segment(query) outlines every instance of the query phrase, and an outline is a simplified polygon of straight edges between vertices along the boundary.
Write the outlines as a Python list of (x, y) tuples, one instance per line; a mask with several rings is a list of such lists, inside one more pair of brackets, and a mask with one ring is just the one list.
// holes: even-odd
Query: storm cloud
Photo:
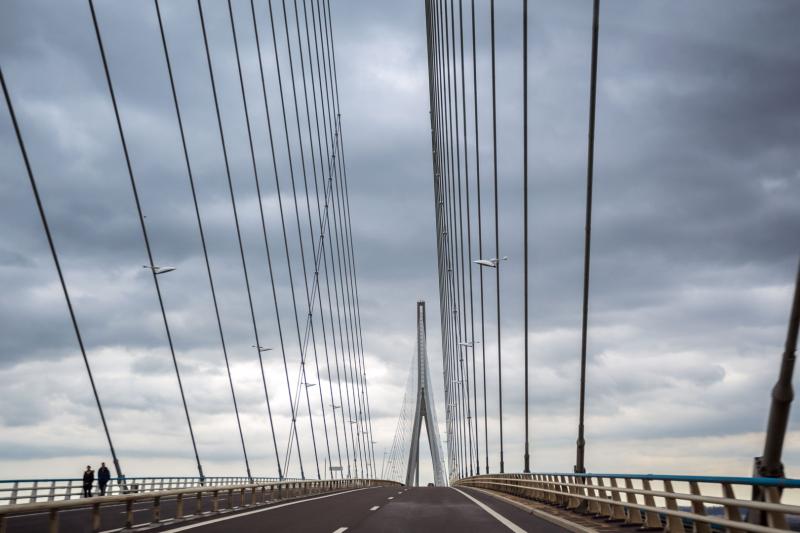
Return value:
[[(790, 0), (763, 2), (716, 0), (701, 4), (604, 2), (601, 9), (587, 411), (587, 466), (592, 470), (748, 475), (759, 447), (784, 338), (800, 243), (800, 5)], [(21, 125), (121, 461), (128, 475), (192, 475), (193, 459), (152, 281), (142, 266), (147, 261), (89, 11), (85, 1), (11, 0), (0, 6), (0, 60)], [(414, 344), (416, 299), (428, 301), (428, 342), (437, 399), (443, 400), (424, 3), (338, 1), (331, 2), (368, 382), (378, 463), (392, 438)], [(530, 237), (533, 466), (536, 470), (566, 471), (573, 465), (577, 412), (591, 10), (589, 2), (530, 2)], [(233, 475), (244, 470), (153, 4), (97, 0), (97, 9), (156, 261), (178, 268), (160, 279), (206, 475)], [(85, 463), (106, 460), (104, 437), (8, 114), (0, 105), (0, 365), (5, 383), (0, 400), (0, 479), (73, 476)], [(190, 0), (161, 0), (175, 74), (248, 451), (256, 474), (275, 475), (275, 465), (216, 123), (196, 4)], [(507, 255), (501, 286), (506, 470), (522, 469), (522, 33), (519, 2), (498, 2), (498, 143), (501, 255)], [(226, 2), (203, 2), (247, 261), (262, 344), (277, 347), (278, 337)], [(290, 289), (248, 1), (233, 0), (279, 304), (292, 378), (299, 368)], [(489, 19), (488, 2), (477, 0), (477, 52), (484, 246), (493, 252)], [(487, 283), (485, 345), (490, 467), (498, 467), (497, 363), (493, 284)], [(266, 1), (256, 5), (276, 145), (285, 146)], [(279, 447), (285, 449), (291, 416), (277, 350), (264, 360)], [(304, 301), (294, 212), (286, 223), (298, 302)], [(791, 420), (785, 460), (789, 477), (800, 467), (797, 414)], [(285, 149), (276, 158), (283, 203), (293, 209)], [(475, 139), (470, 127), (467, 138), (474, 191)], [(305, 457), (311, 457), (307, 419), (300, 418)]]

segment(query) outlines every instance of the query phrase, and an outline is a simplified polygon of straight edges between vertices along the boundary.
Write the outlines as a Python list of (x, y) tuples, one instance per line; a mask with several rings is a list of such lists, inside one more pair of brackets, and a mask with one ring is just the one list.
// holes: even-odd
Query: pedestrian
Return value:
[(101, 466), (98, 470), (98, 484), (101, 497), (106, 495), (106, 487), (110, 479), (110, 471), (102, 461)]
[(92, 497), (92, 487), (95, 477), (94, 472), (89, 464), (86, 469), (83, 475), (83, 497)]

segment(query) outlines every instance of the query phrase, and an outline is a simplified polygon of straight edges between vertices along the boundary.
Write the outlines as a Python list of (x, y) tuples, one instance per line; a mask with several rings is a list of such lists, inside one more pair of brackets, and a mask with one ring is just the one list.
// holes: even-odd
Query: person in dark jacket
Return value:
[(86, 469), (83, 475), (83, 497), (92, 497), (92, 487), (95, 477), (94, 472), (89, 464)]
[(108, 483), (110, 479), (110, 472), (103, 461), (98, 471), (98, 484), (101, 497), (106, 495), (106, 488)]

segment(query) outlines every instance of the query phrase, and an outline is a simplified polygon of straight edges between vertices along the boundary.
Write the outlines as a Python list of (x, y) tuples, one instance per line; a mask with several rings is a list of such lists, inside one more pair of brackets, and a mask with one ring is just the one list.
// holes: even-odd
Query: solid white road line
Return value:
[(348, 528), (349, 527), (341, 527), (332, 532), (335, 533), (341, 533), (345, 532)]
[(265, 512), (284, 507), (305, 503), (311, 501), (328, 498), (368, 489), (362, 488), (342, 492), (294, 501), (267, 507), (247, 512), (239, 513), (220, 518), (205, 521), (194, 524), (184, 526), (163, 531), (162, 533), (176, 533), (202, 527), (207, 525), (221, 522), (259, 513)]
[(526, 533), (525, 530), (509, 520), (488, 506), (466, 493), (454, 487), (453, 490), (457, 491), (477, 505), (494, 518), (515, 533)]
[(372, 507), (371, 506), (370, 511), (374, 511), (378, 509), (379, 509), (380, 506), (376, 506), (378, 505)]

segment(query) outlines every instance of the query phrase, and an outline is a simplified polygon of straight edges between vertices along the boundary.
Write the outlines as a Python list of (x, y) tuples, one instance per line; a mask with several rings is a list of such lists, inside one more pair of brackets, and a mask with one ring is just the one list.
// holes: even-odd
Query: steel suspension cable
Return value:
[[(348, 346), (348, 361), (351, 384), (353, 391), (353, 402), (356, 413), (355, 419), (351, 420), (351, 424), (355, 424), (356, 438), (360, 455), (361, 473), (365, 472), (364, 459), (366, 455), (363, 435), (361, 427), (361, 419), (363, 411), (362, 400), (354, 367), (355, 347), (353, 336), (352, 316), (350, 306), (350, 296), (346, 262), (344, 258), (344, 245), (342, 213), (342, 208), (340, 198), (340, 187), (336, 187), (336, 195), (334, 201), (334, 232), (337, 245), (337, 258), (339, 265), (339, 270), (342, 281), (341, 285), (345, 323), (345, 336)], [(341, 164), (339, 163), (338, 172), (341, 177)], [(337, 179), (337, 184), (341, 183)]]
[[(277, 161), (271, 122), (271, 116), (266, 91), (266, 84), (263, 66), (263, 60), (254, 3), (252, 0), (250, 4), (257, 55), (262, 93), (264, 103), (268, 138), (273, 167), (273, 172), (276, 184), (276, 194), (279, 204), (283, 230), (284, 243), (286, 243), (285, 227), (283, 223), (283, 214), (277, 165)], [(292, 397), (285, 346), (284, 338), (281, 326), (279, 309), (272, 265), (272, 261), (269, 247), (267, 245), (267, 252), (268, 268), (279, 334), (279, 338), (289, 401), (291, 412), (291, 422), (290, 431), (297, 432), (296, 423), (296, 411)], [(299, 442), (298, 438), (297, 443), (298, 462), (301, 473), (301, 478), (305, 478)], [(262, 215), (262, 228), (265, 233), (264, 219)], [(276, 455), (280, 465), (280, 460), (276, 445)]]
[(524, 451), (524, 473), (530, 473), (529, 435), (529, 337), (528, 333), (529, 315), (529, 272), (528, 199), (528, 71), (528, 0), (523, 0), (523, 155), (523, 213), (524, 267), (524, 393), (525, 440)]
[[(280, 97), (282, 115), (287, 149), (289, 170), (293, 190), (294, 188), (294, 168), (292, 162), (292, 155), (283, 87), (274, 18), (272, 0), (268, 0), (268, 7), (275, 58), (277, 79)], [(285, 250), (290, 283), (295, 322), (298, 340), (298, 348), (301, 352), (300, 357), (301, 368), (303, 375), (303, 380), (306, 384), (305, 363), (302, 352), (302, 344), (292, 269), (291, 265), (290, 252), (283, 208), (283, 203), (280, 193), (278, 176), (276, 172), (276, 184)], [(319, 465), (315, 433), (311, 411), (310, 398), (306, 387), (306, 401), (312, 437), (316, 468), (319, 476)], [(305, 264), (303, 255), (303, 268), (305, 273)], [(298, 454), (299, 452), (299, 436), (298, 438)], [(296, 425), (292, 428), (296, 432)], [(302, 241), (301, 243), (301, 254), (302, 252)], [(287, 387), (289, 385), (287, 376)]]
[[(271, 408), (265, 374), (263, 367), (262, 348), (260, 341), (252, 297), (251, 287), (245, 257), (238, 212), (232, 180), (229, 160), (222, 122), (210, 50), (204, 14), (202, 7), (201, 0), (197, 2), (210, 81), (214, 103), (221, 146), (226, 173), (228, 188), (235, 225), (238, 246), (248, 300), (248, 304), (255, 341), (254, 349), (256, 349), (268, 413), (275, 449), (277, 457), (277, 445), (271, 413)], [(278, 469), (279, 477), (283, 478), (283, 472), (278, 461)], [(245, 115), (249, 125), (246, 102), (245, 104)], [(235, 29), (232, 25), (232, 31), (236, 42)], [(256, 183), (258, 181), (257, 174), (255, 174)], [(237, 63), (238, 61), (238, 47), (237, 49)]]
[(461, 166), (459, 132), (458, 98), (456, 46), (455, 37), (455, 12), (453, 0), (450, 1), (448, 40), (448, 66), (453, 70), (448, 69), (448, 87), (452, 78), (451, 124), (450, 141), (455, 147), (455, 153), (451, 150), (452, 165), (454, 166), (451, 191), (452, 197), (453, 223), (453, 229), (458, 232), (458, 237), (454, 239), (454, 278), (457, 298), (456, 307), (459, 313), (455, 351), (456, 360), (455, 365), (458, 384), (458, 396), (460, 415), (460, 429), (462, 433), (462, 442), (464, 461), (464, 476), (472, 460), (469, 433), (470, 424), (467, 418), (467, 410), (465, 400), (465, 377), (464, 373), (462, 343), (466, 341), (465, 287), (463, 271), (463, 264), (464, 258), (461, 177)]
[[(356, 365), (361, 388), (362, 404), (364, 411), (362, 415), (367, 444), (367, 454), (371, 457), (368, 465), (374, 474), (374, 442), (372, 438), (371, 413), (369, 404), (368, 391), (366, 383), (365, 358), (363, 348), (363, 335), (361, 325), (357, 278), (355, 267), (355, 261), (348, 187), (347, 183), (346, 160), (344, 152), (344, 142), (341, 125), (339, 127), (340, 134), (339, 139), (341, 156), (340, 161), (342, 168), (342, 192), (343, 198), (342, 202), (346, 213), (344, 232), (347, 246), (346, 252), (351, 280), (351, 289), (350, 293), (351, 305), (351, 312), (353, 316), (354, 338), (356, 353)], [(337, 120), (341, 122), (341, 114), (337, 114)]]
[(592, 202), (595, 121), (599, 24), (599, 0), (594, 0), (593, 8), (592, 53), (591, 64), (590, 103), (588, 143), (585, 229), (584, 256), (584, 274), (582, 312), (581, 363), (578, 436), (577, 443), (575, 473), (585, 473), (584, 455), (585, 451), (584, 423), (585, 407), (586, 372), (586, 352), (588, 328), (588, 307), (589, 291)]
[(189, 413), (171, 334), (158, 279), (158, 275), (152, 252), (132, 166), (116, 97), (113, 86), (93, 0), (88, 0), (90, 11), (108, 88), (113, 108), (133, 195), (148, 259), (149, 265), (157, 296), (171, 355), (193, 449), (199, 476), (202, 482), (204, 477)]
[[(478, 236), (478, 257), (483, 259), (482, 220), (481, 197), (480, 162), (479, 122), (478, 109), (477, 64), (476, 42), (477, 38), (476, 29), (475, 0), (471, 0), (472, 53), (473, 78), (475, 141), (477, 210)], [(486, 355), (484, 303), (484, 285), (483, 270), (482, 266), (479, 270), (479, 282), (481, 329), (482, 373), (484, 420), (484, 429), (485, 473), (489, 474), (488, 435), (488, 419), (486, 394), (487, 390), (486, 379)]]
[[(465, 76), (464, 41), (463, 8), (463, 0), (459, 0), (459, 21), (461, 76), (462, 108), (462, 136), (464, 144), (464, 175), (467, 233), (467, 251), (465, 264), (469, 277), (469, 314), (470, 320), (469, 339), (465, 344), (465, 351), (472, 351), (472, 375), (473, 395), (475, 410), (477, 410), (476, 393), (476, 371), (474, 347), (475, 343), (473, 282), (472, 265), (471, 209), (470, 205), (469, 164), (467, 134), (466, 91)], [(477, 416), (473, 417), (469, 396), (469, 358), (467, 354), (466, 372), (467, 380), (466, 384), (467, 416), (468, 424), (472, 424), (473, 418), (475, 422), (475, 447), (470, 446), (470, 475), (473, 473), (472, 457), (474, 452), (475, 466), (479, 475), (477, 424)], [(470, 440), (472, 442), (472, 425), (469, 426)], [(465, 308), (464, 318), (466, 322), (466, 306)]]
[[(228, 380), (233, 402), (237, 427), (241, 444), (248, 478), (252, 481), (252, 476), (246, 449), (236, 395), (231, 373), (229, 359), (220, 314), (212, 272), (208, 255), (207, 245), (198, 202), (194, 177), (189, 157), (184, 127), (179, 105), (173, 72), (166, 39), (163, 22), (158, 0), (154, 0), (165, 61), (170, 82), (170, 86), (180, 135), (183, 154), (190, 186), (204, 259), (221, 346), (225, 363)], [(274, 430), (270, 411), (270, 426), (272, 429), (274, 438)]]
[[(308, 91), (303, 53), (303, 44), (300, 29), (300, 18), (297, 8), (297, 0), (293, 0), (298, 43), (300, 47), (300, 69), (303, 81), (303, 94), (306, 110), (306, 123), (308, 127), (308, 136), (311, 147), (311, 167), (314, 179), (314, 191), (316, 199), (320, 230), (320, 253), (314, 256), (314, 285), (319, 288), (317, 292), (317, 299), (319, 303), (320, 323), (322, 327), (322, 335), (331, 401), (333, 404), (333, 386), (331, 382), (330, 367), (330, 359), (328, 355), (328, 343), (326, 335), (325, 320), (322, 304), (322, 291), (319, 287), (319, 260), (325, 256), (325, 235), (322, 231), (322, 211), (319, 200), (319, 189), (317, 171), (317, 166), (314, 159), (314, 137), (311, 126), (311, 114), (309, 110)], [(306, 43), (308, 47), (308, 64), (311, 80), (311, 88), (314, 100), (314, 112), (317, 128), (317, 143), (320, 160), (320, 169), (324, 174), (321, 139), (319, 133), (319, 117), (317, 113), (317, 100), (316, 89), (314, 85), (314, 65), (311, 58), (311, 40), (308, 28), (308, 13), (305, 0), (303, 0), (303, 19), (306, 32)], [(314, 232), (308, 196), (308, 186), (306, 183), (306, 204), (308, 208), (308, 228), (312, 244), (314, 241)], [(320, 405), (324, 402), (322, 395), (322, 382), (319, 371), (319, 364), (315, 348), (314, 355), (314, 361), (317, 371), (317, 381), (319, 385), (319, 395)], [(328, 462), (332, 467), (330, 447), (328, 443), (328, 426), (323, 406), (322, 415), (322, 421), (325, 428), (325, 442), (328, 447)], [(339, 443), (339, 432), (336, 426), (336, 414), (334, 410), (334, 428), (336, 436), (336, 448), (338, 452), (339, 464), (342, 463), (341, 451)]]
[[(252, 129), (249, 116), (249, 108), (245, 89), (238, 43), (238, 39), (235, 27), (232, 5), (231, 1), (228, 0), (228, 8), (235, 53), (236, 59), (238, 76), (243, 105), (246, 128), (248, 136), (248, 145), (256, 190), (256, 194), (258, 202), (262, 234), (267, 255), (271, 285), (273, 277), (271, 266), (271, 256), (261, 193), (260, 179), (256, 162), (254, 144), (252, 138)], [(257, 349), (259, 354), (263, 351), (257, 340)], [(283, 468), (284, 472), (288, 470), (288, 465)], [(292, 412), (296, 415), (296, 408)]]
[(112, 440), (102, 405), (99, 396), (78, 323), (55, 246), (54, 241), (39, 192), (36, 181), (17, 119), (8, 88), (1, 67), (0, 70), (0, 81), (9, 113), (37, 207), (56, 269), (67, 306), (74, 332), (79, 346), (98, 410), (103, 428), (118, 478), (124, 478)]
[(466, 441), (463, 430), (461, 402), (461, 389), (458, 382), (458, 350), (460, 339), (459, 298), (458, 270), (456, 267), (457, 247), (458, 241), (452, 236), (455, 229), (454, 171), (453, 140), (453, 107), (450, 79), (450, 49), (449, 20), (447, 2), (442, 0), (440, 11), (440, 37), (445, 46), (441, 46), (442, 62), (442, 89), (445, 94), (444, 102), (443, 133), (445, 147), (444, 202), (447, 223), (445, 233), (448, 251), (447, 269), (448, 275), (448, 290), (450, 294), (451, 322), (450, 355), (451, 380), (451, 386), (456, 385), (453, 392), (454, 420), (454, 433), (456, 440), (456, 458), (459, 476), (463, 476), (463, 468), (466, 463)]
[[(325, 125), (326, 155), (330, 146), (333, 152), (329, 157), (328, 179), (330, 183), (337, 174), (336, 156), (339, 147), (338, 138), (339, 133), (332, 108), (332, 83), (329, 83), (328, 66), (329, 55), (326, 48), (327, 38), (327, 31), (323, 27), (324, 10), (320, 7), (319, 0), (312, 3), (312, 13), (319, 13), (319, 17), (315, 17), (320, 37), (318, 45), (322, 50), (323, 60), (321, 64), (322, 78), (320, 82), (321, 103)], [(350, 439), (353, 455), (353, 467), (357, 469), (359, 452), (352, 425), (349, 421), (353, 419), (350, 400), (350, 389), (348, 382), (345, 361), (345, 342), (341, 319), (342, 312), (338, 294), (341, 289), (341, 272), (337, 277), (335, 250), (338, 250), (336, 240), (331, 227), (330, 217), (326, 222), (328, 233), (334, 236), (329, 247), (329, 251), (331, 259), (331, 270), (333, 280), (340, 348), (342, 359), (342, 369), (345, 375), (345, 395), (342, 394), (339, 363), (337, 358), (337, 379), (339, 383), (340, 400), (343, 406), (345, 399), (347, 404), (348, 422), (344, 429), (346, 447), (347, 445), (347, 428), (349, 427)], [(348, 475), (350, 475), (350, 457), (348, 451)], [(324, 92), (321, 86), (324, 81)], [(326, 209), (329, 203), (326, 198)], [(318, 71), (320, 65), (318, 56)], [(317, 7), (313, 10), (315, 2)]]
[[(341, 203), (337, 200), (334, 204), (334, 231), (337, 256), (340, 278), (340, 288), (342, 296), (342, 304), (345, 326), (344, 332), (348, 348), (347, 352), (351, 378), (350, 383), (353, 394), (353, 406), (356, 411), (356, 419), (349, 422), (356, 425), (354, 446), (357, 446), (362, 473), (364, 470), (364, 449), (362, 434), (360, 427), (362, 411), (361, 406), (361, 400), (358, 390), (358, 385), (354, 375), (353, 364), (354, 343), (352, 336), (353, 328), (350, 309), (349, 287), (346, 266), (342, 257), (345, 252), (343, 243), (341, 213)], [(336, 132), (334, 136), (335, 152), (339, 153), (341, 132), (340, 124), (333, 117), (338, 115), (337, 105), (334, 101), (335, 86), (332, 55), (332, 36), (330, 32), (330, 18), (327, 5), (323, 2), (327, 9), (320, 11), (324, 21), (325, 33), (325, 41), (322, 47), (325, 53), (327, 66), (326, 74), (330, 90), (329, 106), (332, 106), (331, 117), (336, 124)], [(342, 178), (342, 171), (341, 156), (335, 163), (337, 164), (336, 175)], [(339, 196), (340, 180), (336, 180), (337, 196)], [(344, 371), (347, 377), (347, 365)]]
[[(308, 184), (305, 154), (300, 117), (290, 34), (285, 0), (282, 0), (282, 6), (284, 25), (289, 63), (289, 77), (291, 83), (297, 130), (301, 167), (305, 192), (309, 234), (313, 257), (315, 264), (315, 274), (314, 279), (315, 287), (318, 282), (317, 256), (314, 252), (313, 245), (314, 233), (308, 193)], [(312, 343), (312, 348), (319, 382), (319, 371), (313, 315), (313, 296), (309, 290), (304, 248), (298, 203), (294, 179), (292, 179), (292, 188), (303, 272), (303, 277), (308, 309), (307, 320), (310, 328)], [(322, 410), (324, 433), (328, 460), (330, 464), (330, 448), (321, 383), (317, 385), (320, 393), (320, 406)], [(306, 86), (304, 61), (300, 34), (296, 0), (294, 0), (295, 14), (299, 47), (304, 90)], [(306, 377), (305, 364), (306, 355), (304, 346), (301, 353), (302, 361), (303, 379), (307, 397), (309, 385)], [(313, 141), (309, 120), (308, 127), (312, 153), (313, 155)], [(307, 96), (306, 91), (306, 110), (308, 113)], [(319, 468), (317, 468), (320, 477)]]
[(494, 199), (495, 245), (495, 256), (498, 261), (495, 269), (496, 287), (496, 308), (498, 360), (498, 379), (499, 417), (500, 459), (500, 473), (504, 473), (503, 424), (502, 363), (501, 340), (501, 308), (500, 275), (499, 226), (497, 154), (496, 87), (496, 59), (495, 26), (495, 0), (490, 0), (491, 47), (492, 111), (493, 153)]
[[(352, 232), (352, 220), (349, 199), (349, 188), (347, 184), (346, 160), (344, 152), (344, 141), (340, 125), (340, 132), (339, 141), (341, 145), (341, 157), (343, 184), (345, 195), (345, 202), (347, 213), (347, 231), (349, 243), (349, 249), (355, 306), (359, 344), (361, 370), (360, 377), (362, 384), (362, 392), (366, 406), (366, 413), (370, 443), (369, 451), (372, 458), (371, 462), (374, 471), (374, 441), (372, 437), (371, 413), (369, 405), (368, 389), (366, 383), (366, 373), (364, 368), (365, 362), (363, 348), (363, 333), (361, 323), (357, 278), (355, 267), (355, 256)], [(338, 87), (338, 79), (336, 73), (336, 68), (332, 18), (330, 14), (330, 1), (325, 1), (330, 39), (332, 67), (336, 91), (337, 119), (341, 122)]]
[[(311, 49), (311, 43), (307, 5), (307, 0), (303, 0), (304, 19), (309, 55), (309, 65), (311, 76), (311, 82), (319, 159), (320, 172), (324, 187), (325, 165), (329, 158), (323, 156), (322, 150), (323, 146), (320, 129), (319, 110), (317, 103), (317, 94), (314, 82), (314, 70)], [(324, 320), (321, 290), (318, 294), (322, 327), (330, 396), (339, 465), (341, 467), (342, 463), (341, 448), (338, 429), (328, 347)], [(322, 258), (329, 305), (331, 305), (330, 294), (330, 283), (323, 237), (325, 230), (322, 218), (319, 194), (318, 177), (316, 173), (316, 166), (314, 166), (314, 181), (317, 210), (320, 226), (320, 231), (322, 246)], [(321, 73), (319, 69), (319, 54), (314, 9), (312, 1), (312, 13), (314, 32), (314, 39), (317, 63), (317, 80), (320, 85), (320, 99), (322, 98), (321, 85)], [(331, 334), (333, 341), (334, 357), (336, 357), (335, 336), (333, 329), (333, 320), (331, 311)], [(325, 148), (328, 153), (326, 134)], [(326, 119), (323, 107), (323, 122)], [(327, 197), (326, 199), (326, 214), (327, 212)]]

